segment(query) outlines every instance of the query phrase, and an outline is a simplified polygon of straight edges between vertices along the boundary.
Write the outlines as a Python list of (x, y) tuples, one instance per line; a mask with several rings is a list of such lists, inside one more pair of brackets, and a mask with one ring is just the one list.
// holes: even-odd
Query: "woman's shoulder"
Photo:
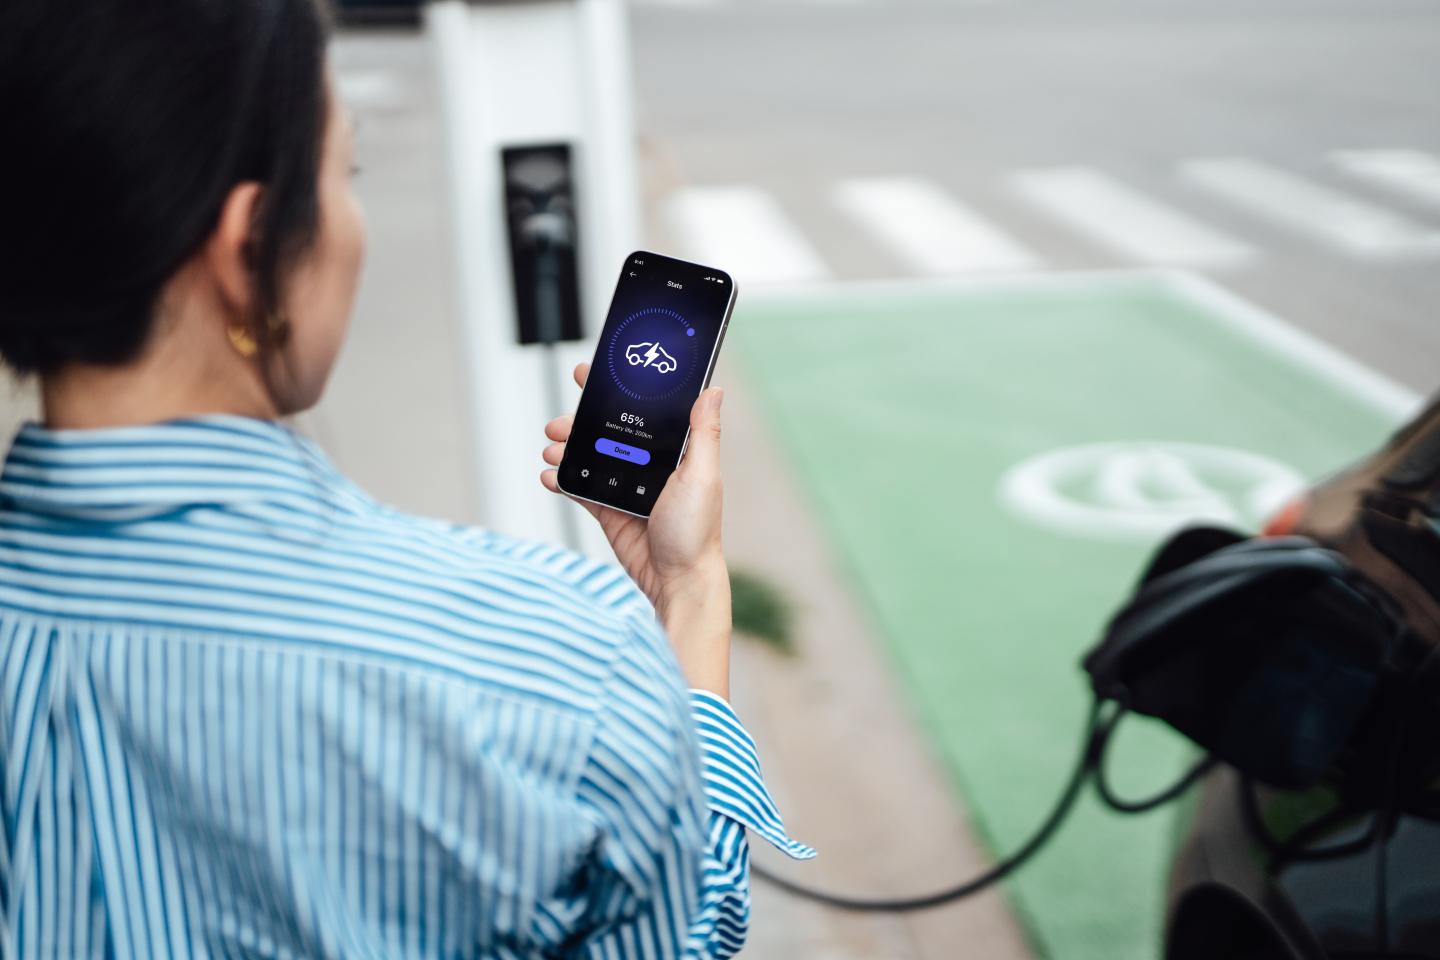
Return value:
[(419, 515), (378, 500), (342, 473), (315, 448), (315, 465), (324, 472), (326, 507), (303, 519), (313, 528), (293, 535), (321, 548), (310, 554), (326, 566), (363, 567), (380, 595), (370, 601), (392, 605), (406, 617), (423, 619), (428, 629), (443, 628), (451, 640), (476, 656), (521, 659), (561, 671), (579, 688), (597, 688), (609, 682), (615, 665), (641, 648), (660, 658), (672, 657), (651, 605), (627, 574), (612, 559), (599, 559), (553, 544), (502, 533), (489, 528)]
[(417, 546), (442, 556), (453, 574), (462, 578), (489, 577), (542, 587), (555, 602), (578, 605), (596, 617), (622, 620), (638, 612), (652, 612), (646, 599), (626, 573), (611, 559), (600, 559), (553, 543), (506, 534), (486, 527), (415, 515), (389, 507), (380, 507), (387, 526), (407, 532)]
[(550, 625), (560, 624), (609, 648), (635, 639), (637, 630), (648, 635), (654, 622), (653, 608), (631, 579), (612, 559), (600, 559), (546, 542), (506, 534), (484, 527), (413, 514), (362, 495), (365, 499), (353, 501), (349, 521), (337, 539), (337, 549), (365, 551), (386, 558), (391, 574), (400, 579), (426, 578), (436, 588), (451, 593), (471, 607)]

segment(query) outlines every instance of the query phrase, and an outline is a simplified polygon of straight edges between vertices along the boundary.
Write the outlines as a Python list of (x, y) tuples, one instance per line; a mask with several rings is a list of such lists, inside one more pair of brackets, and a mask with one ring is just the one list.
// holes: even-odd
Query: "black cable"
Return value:
[(1114, 794), (1105, 776), (1103, 767), (1097, 767), (1094, 782), (1098, 793), (1105, 804), (1117, 812), (1127, 814), (1143, 814), (1164, 805), (1178, 798), (1217, 766), (1218, 762), (1214, 757), (1206, 756), (1196, 763), (1172, 786), (1144, 800), (1138, 801), (1128, 801)]
[(759, 865), (751, 866), (755, 876), (788, 893), (840, 909), (859, 912), (904, 912), (930, 908), (946, 904), (973, 894), (1001, 880), (1023, 864), (1045, 845), (1070, 812), (1088, 776), (1097, 763), (1105, 741), (1101, 716), (1103, 703), (1097, 699), (1091, 707), (1080, 758), (1056, 805), (1041, 826), (1021, 848), (976, 877), (954, 886), (931, 894), (900, 898), (863, 898), (840, 895), (802, 885), (779, 876)]
[(1376, 851), (1375, 908), (1375, 940), (1381, 957), (1388, 957), (1390, 953), (1389, 941), (1388, 904), (1388, 849), (1390, 841), (1388, 834), (1382, 831)]
[(1375, 940), (1381, 956), (1388, 956), (1390, 952), (1390, 936), (1388, 918), (1388, 851), (1393, 834), (1398, 823), (1398, 773), (1405, 728), (1403, 724), (1392, 740), (1386, 767), (1384, 792), (1382, 796), (1381, 809), (1377, 816), (1377, 828), (1378, 840), (1376, 852), (1375, 901)]
[[(1341, 858), (1362, 852), (1376, 844), (1374, 894), (1374, 940), (1380, 956), (1390, 956), (1388, 912), (1388, 846), (1398, 823), (1401, 806), (1399, 775), (1414, 697), (1413, 693), (1400, 698), (1401, 721), (1393, 725), (1386, 754), (1380, 800), (1367, 828), (1358, 838), (1317, 849), (1306, 849), (1309, 844), (1333, 827), (1367, 811), (1342, 801), (1333, 809), (1303, 825), (1284, 841), (1277, 840), (1264, 822), (1255, 782), (1252, 778), (1242, 775), (1237, 783), (1243, 815), (1250, 831), (1271, 854), (1270, 871), (1274, 872), (1288, 862), (1308, 862)], [(1440, 659), (1440, 650), (1434, 650), (1425, 660)]]
[(1363, 848), (1375, 842), (1376, 832), (1375, 820), (1371, 819), (1371, 827), (1359, 839), (1343, 844), (1309, 850), (1310, 845), (1349, 820), (1356, 820), (1368, 811), (1351, 803), (1339, 803), (1335, 808), (1302, 825), (1281, 845), (1276, 864), (1302, 860), (1317, 860), (1332, 859), (1360, 852)]
[(1097, 792), (1103, 802), (1117, 812), (1125, 814), (1140, 814), (1148, 812), (1176, 799), (1212, 770), (1219, 763), (1215, 758), (1208, 755), (1196, 763), (1178, 780), (1170, 787), (1143, 800), (1133, 801), (1119, 797), (1109, 784), (1104, 759), (1110, 740), (1121, 719), (1126, 715), (1127, 711), (1122, 705), (1097, 731), (1098, 743), (1095, 750), (1094, 783)]
[(1401, 806), (1400, 769), (1419, 695), (1417, 678), (1425, 675), (1431, 663), (1440, 658), (1440, 647), (1430, 651), (1405, 686), (1403, 695), (1394, 709), (1399, 711), (1400, 719), (1395, 725), (1386, 760), (1380, 811), (1377, 816), (1378, 844), (1376, 853), (1375, 904), (1375, 939), (1381, 956), (1390, 956), (1390, 936), (1388, 911), (1388, 856), (1389, 846), (1399, 822)]
[(1342, 804), (1304, 825), (1284, 841), (1276, 838), (1265, 823), (1260, 808), (1255, 779), (1242, 774), (1237, 781), (1240, 805), (1247, 826), (1254, 837), (1261, 842), (1271, 856), (1269, 868), (1272, 873), (1286, 862), (1308, 862), (1342, 858), (1364, 851), (1374, 842), (1377, 835), (1378, 819), (1373, 817), (1364, 833), (1355, 839), (1316, 849), (1304, 849), (1306, 844), (1332, 826), (1350, 818), (1362, 815), (1366, 810)]
[[(1145, 813), (1178, 798), (1219, 764), (1215, 757), (1205, 756), (1171, 786), (1147, 799), (1135, 801), (1119, 797), (1109, 784), (1104, 765), (1105, 752), (1117, 726), (1128, 710), (1122, 702), (1107, 716), (1103, 715), (1105, 701), (1097, 699), (1090, 708), (1080, 759), (1050, 814), (1022, 847), (981, 874), (955, 886), (924, 895), (896, 898), (862, 898), (837, 894), (796, 883), (755, 864), (751, 868), (756, 877), (787, 893), (843, 910), (859, 912), (906, 912), (942, 906), (983, 890), (1001, 880), (1024, 864), (1050, 840), (1071, 810), (1087, 778), (1093, 775), (1097, 794), (1107, 806), (1123, 814)], [(1317, 849), (1304, 849), (1309, 842), (1343, 821), (1364, 812), (1344, 803), (1306, 824), (1283, 842), (1273, 835), (1264, 822), (1254, 779), (1242, 774), (1237, 781), (1243, 815), (1251, 831), (1272, 856), (1271, 867), (1293, 860), (1312, 861), (1343, 857), (1363, 851), (1380, 839), (1381, 851), (1378, 855), (1376, 940), (1388, 950), (1387, 885), (1385, 847), (1397, 821), (1397, 780), (1401, 752), (1398, 736), (1392, 740), (1386, 771), (1385, 797), (1366, 831), (1356, 839)]]

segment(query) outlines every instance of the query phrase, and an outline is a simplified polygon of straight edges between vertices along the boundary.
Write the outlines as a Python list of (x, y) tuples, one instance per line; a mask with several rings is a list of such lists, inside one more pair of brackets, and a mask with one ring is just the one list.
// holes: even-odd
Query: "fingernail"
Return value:
[(724, 389), (716, 389), (711, 402), (713, 410), (718, 414), (722, 405), (724, 397)]

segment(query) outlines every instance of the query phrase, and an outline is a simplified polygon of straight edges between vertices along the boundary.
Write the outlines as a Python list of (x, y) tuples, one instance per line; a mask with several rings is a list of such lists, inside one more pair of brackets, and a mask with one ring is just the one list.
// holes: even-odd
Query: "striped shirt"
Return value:
[(754, 744), (724, 699), (686, 687), (653, 611), (621, 570), (559, 549), (407, 515), (376, 502), (339, 474), (315, 445), (273, 422), (217, 414), (148, 426), (84, 430), (20, 429), (0, 476), (0, 957), (497, 957), (651, 958), (732, 956), (742, 945), (749, 917), (747, 829), (799, 859), (814, 853), (788, 838), (762, 780)]

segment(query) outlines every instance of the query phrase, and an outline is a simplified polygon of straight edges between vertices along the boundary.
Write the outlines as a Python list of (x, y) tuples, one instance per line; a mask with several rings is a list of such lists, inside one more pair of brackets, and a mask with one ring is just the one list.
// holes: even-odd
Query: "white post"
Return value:
[[(538, 483), (543, 423), (553, 415), (572, 412), (575, 393), (565, 391), (564, 410), (549, 409), (546, 398), (546, 364), (558, 363), (566, 380), (576, 362), (589, 360), (624, 256), (641, 245), (629, 58), (624, 3), (619, 0), (439, 0), (426, 6), (426, 26), (437, 54), (448, 147), (453, 223), (482, 523), (503, 533), (560, 542), (565, 531), (561, 510), (580, 512), (579, 507), (543, 490)], [(568, 143), (573, 155), (583, 341), (561, 343), (553, 348), (518, 343), (501, 156), (503, 147)], [(609, 550), (588, 516), (571, 527), (582, 532), (579, 547), (600, 556)]]

